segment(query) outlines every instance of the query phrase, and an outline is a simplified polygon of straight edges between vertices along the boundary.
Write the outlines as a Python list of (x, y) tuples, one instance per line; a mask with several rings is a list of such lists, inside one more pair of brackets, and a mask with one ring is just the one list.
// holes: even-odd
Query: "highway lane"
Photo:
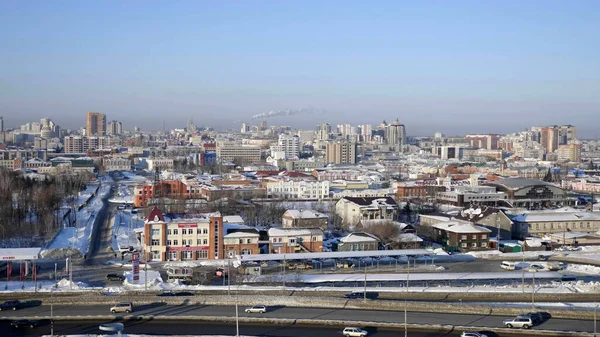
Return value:
[[(234, 336), (236, 332), (235, 324), (216, 324), (185, 321), (173, 322), (139, 321), (124, 321), (126, 333), (133, 334), (174, 335), (227, 335)], [(241, 335), (254, 336), (285, 337), (322, 336), (333, 336), (342, 337), (341, 328), (326, 327), (296, 326), (292, 325), (280, 326), (275, 325), (271, 326), (242, 324), (239, 329)], [(75, 334), (98, 334), (103, 333), (98, 329), (98, 325), (105, 322), (76, 321), (54, 322), (54, 333), (62, 335)], [(45, 335), (50, 335), (50, 327), (49, 322), (44, 322), (40, 327), (33, 329), (11, 329), (6, 321), (0, 321), (0, 329), (5, 337), (25, 337)], [(369, 336), (382, 337), (396, 337), (403, 335), (403, 331), (365, 327), (369, 332)], [(409, 331), (409, 337), (454, 337), (459, 336), (460, 332), (450, 334), (444, 333)], [(490, 337), (502, 337), (504, 336), (491, 332), (484, 332)], [(525, 331), (523, 337), (527, 336)]]
[[(240, 307), (240, 317), (255, 317), (301, 319), (340, 320), (400, 323), (404, 323), (404, 317), (403, 312), (398, 312), (367, 310), (287, 307), (271, 307), (269, 312), (262, 314), (248, 314), (243, 311), (244, 307)], [(178, 316), (196, 316), (235, 317), (235, 306), (172, 305), (167, 305), (158, 301), (156, 303), (145, 305), (135, 306), (133, 315)], [(417, 324), (435, 324), (486, 327), (502, 327), (502, 320), (509, 317), (482, 315), (467, 315), (448, 313), (436, 313), (408, 312), (408, 323)], [(125, 314), (113, 314), (109, 312), (110, 305), (78, 305), (72, 306), (54, 305), (54, 316), (110, 315), (118, 317)], [(552, 318), (533, 328), (538, 329), (593, 332), (593, 321), (565, 319), (556, 319)], [(11, 318), (39, 316), (50, 316), (50, 306), (45, 305), (25, 308), (17, 311), (0, 311), (0, 317)], [(119, 299), (115, 298), (115, 304)]]

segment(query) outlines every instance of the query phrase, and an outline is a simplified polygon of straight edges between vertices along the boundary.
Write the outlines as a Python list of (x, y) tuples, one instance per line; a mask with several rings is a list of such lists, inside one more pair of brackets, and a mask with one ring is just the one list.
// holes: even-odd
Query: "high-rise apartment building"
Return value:
[(385, 127), (385, 139), (388, 145), (399, 145), (402, 149), (406, 144), (406, 137), (405, 126), (397, 119), (396, 121)]
[(300, 147), (299, 136), (295, 135), (290, 135), (280, 134), (278, 140), (278, 144), (271, 147), (272, 157), (274, 152), (283, 152), (285, 157), (299, 157), (300, 151)]
[(542, 146), (546, 153), (551, 153), (558, 149), (559, 141), (559, 126), (550, 126), (548, 127), (543, 127), (541, 130), (541, 140), (540, 142)]
[(259, 126), (261, 131), (263, 131), (267, 129), (267, 122), (268, 121), (265, 120), (261, 121)]
[(572, 143), (570, 144), (559, 145), (558, 150), (558, 160), (567, 160), (577, 163), (581, 162), (581, 144)]
[(112, 135), (121, 135), (123, 132), (122, 127), (122, 123), (117, 121), (114, 121), (114, 120), (108, 123), (108, 125), (107, 134)]
[(317, 127), (317, 139), (320, 140), (328, 140), (330, 136), (331, 130), (331, 125), (327, 123), (323, 123)]
[(563, 125), (559, 127), (559, 145), (568, 144), (576, 140), (577, 138), (576, 131), (576, 127), (572, 125)]
[(4, 123), (3, 118), (4, 117), (0, 116), (0, 132), (4, 132)]
[(500, 139), (500, 135), (496, 134), (481, 134), (477, 135), (466, 135), (465, 137), (467, 141), (471, 147), (481, 149), (494, 150), (498, 149), (498, 140)]
[(85, 153), (92, 150), (103, 149), (109, 148), (109, 138), (105, 137), (94, 137), (68, 136), (64, 138), (64, 153)]
[(371, 141), (373, 132), (372, 131), (372, 126), (369, 124), (362, 124), (364, 125), (359, 125), (360, 131), (360, 133), (362, 141), (368, 142)]
[(241, 133), (247, 133), (251, 131), (251, 126), (249, 124), (243, 123), (242, 124), (241, 129)]
[(355, 142), (345, 141), (339, 141), (335, 142), (328, 142), (326, 145), (326, 157), (325, 159), (326, 163), (341, 164), (355, 164), (357, 160), (357, 145)]
[(106, 115), (102, 114), (98, 112), (88, 112), (86, 122), (86, 136), (90, 137), (91, 136), (106, 136)]

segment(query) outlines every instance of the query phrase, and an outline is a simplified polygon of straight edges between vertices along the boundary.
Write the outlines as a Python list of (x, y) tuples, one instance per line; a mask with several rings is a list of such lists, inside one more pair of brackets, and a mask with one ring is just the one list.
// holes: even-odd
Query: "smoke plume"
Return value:
[(276, 110), (272, 110), (258, 114), (253, 115), (251, 119), (263, 119), (280, 116), (288, 116), (300, 114), (312, 114), (316, 113), (323, 114), (327, 111), (323, 109), (313, 108), (302, 108), (300, 109), (294, 109)]

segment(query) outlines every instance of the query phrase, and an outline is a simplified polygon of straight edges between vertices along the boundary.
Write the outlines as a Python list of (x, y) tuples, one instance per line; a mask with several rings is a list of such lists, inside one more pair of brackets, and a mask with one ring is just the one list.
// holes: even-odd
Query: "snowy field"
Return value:
[(135, 235), (134, 229), (139, 228), (143, 228), (144, 223), (142, 219), (138, 218), (138, 216), (131, 213), (131, 210), (127, 209), (115, 213), (115, 216), (110, 220), (113, 224), (112, 231), (113, 234), (111, 244), (113, 251), (119, 252), (121, 247), (124, 249), (132, 246), (136, 249), (141, 250), (140, 245)]
[[(76, 219), (76, 227), (63, 227), (51, 242), (46, 249), (41, 252), (41, 257), (56, 253), (56, 250), (67, 249), (77, 250), (82, 255), (87, 254), (96, 216), (100, 211), (103, 205), (102, 198), (105, 198), (110, 191), (110, 184), (102, 184), (98, 191), (97, 195), (83, 208), (77, 212)], [(109, 178), (104, 181), (108, 181)]]

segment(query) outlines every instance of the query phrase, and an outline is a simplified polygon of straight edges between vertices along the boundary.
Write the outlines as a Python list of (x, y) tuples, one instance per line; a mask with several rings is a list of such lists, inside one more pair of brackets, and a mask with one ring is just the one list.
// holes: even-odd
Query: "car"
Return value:
[(40, 322), (36, 320), (31, 320), (21, 319), (23, 320), (19, 320), (11, 321), (10, 325), (14, 328), (19, 328), (28, 327), (33, 329), (34, 328), (40, 325)]
[(124, 281), (125, 279), (126, 278), (122, 275), (116, 274), (107, 274), (106, 278), (107, 278), (108, 281)]
[(541, 271), (539, 270), (544, 270), (545, 268), (544, 266), (537, 264), (531, 264), (529, 267), (529, 271), (532, 272)]
[(264, 313), (267, 311), (267, 307), (264, 305), (255, 305), (253, 306), (245, 309), (245, 312), (248, 313)]
[(20, 309), (22, 305), (20, 301), (18, 300), (8, 300), (0, 304), (0, 310), (9, 310), (9, 309), (14, 311), (15, 310)]
[(187, 296), (193, 296), (193, 293), (189, 292), (183, 292), (185, 291), (176, 292), (166, 291), (156, 295), (156, 296), (167, 297)]
[(368, 332), (357, 327), (345, 327), (343, 331), (343, 335), (346, 337), (364, 337), (368, 335)]
[(122, 302), (110, 308), (110, 311), (113, 313), (121, 312), (130, 313), (133, 311), (133, 304), (130, 302)]
[[(344, 297), (346, 298), (357, 299), (361, 299), (365, 298), (365, 293), (363, 292), (350, 292), (352, 293), (345, 294)], [(366, 292), (366, 298), (370, 299), (374, 299), (378, 298), (379, 294), (378, 292)]]
[(504, 320), (503, 323), (506, 327), (511, 328), (515, 327), (516, 328), (520, 328), (527, 329), (533, 326), (534, 324), (531, 318), (528, 317), (518, 316), (516, 318)]
[(531, 312), (521, 315), (518, 316), (520, 317), (531, 318), (534, 324), (537, 323), (541, 323), (543, 320), (543, 316), (541, 313), (537, 312)]
[(487, 335), (479, 333), (480, 332), (470, 331), (465, 331), (459, 336), (462, 337), (487, 337)]
[(575, 275), (562, 275), (560, 280), (565, 282), (572, 281), (577, 281), (577, 276)]

